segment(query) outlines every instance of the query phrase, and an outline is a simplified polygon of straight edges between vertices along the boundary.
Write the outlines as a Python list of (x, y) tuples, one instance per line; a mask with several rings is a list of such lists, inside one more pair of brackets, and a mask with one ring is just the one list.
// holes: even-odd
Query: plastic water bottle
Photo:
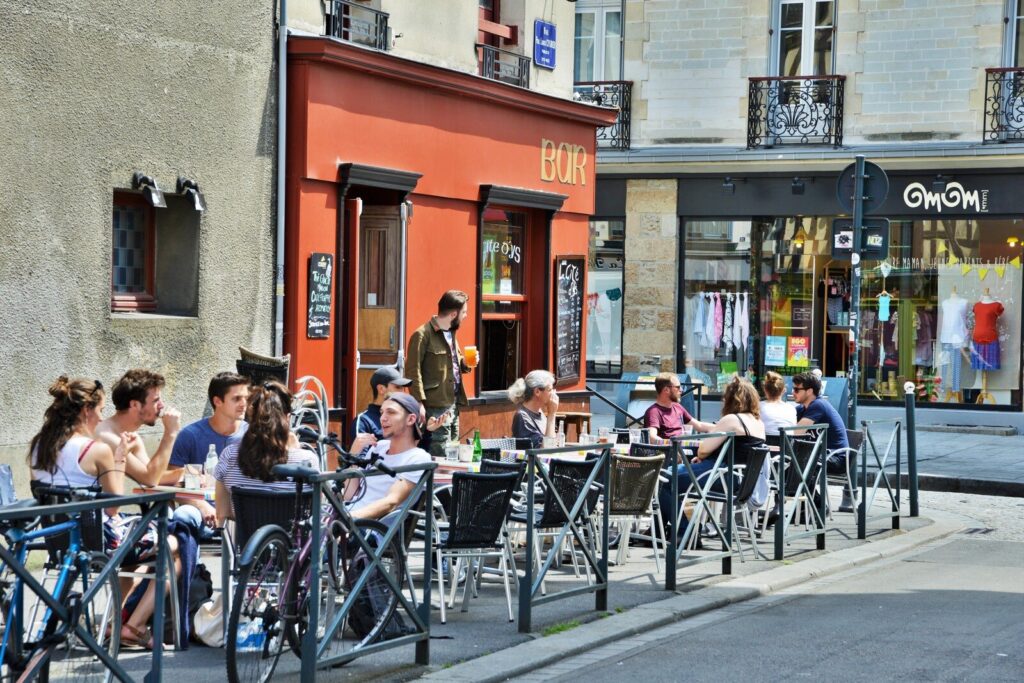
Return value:
[(236, 633), (236, 650), (243, 652), (256, 652), (262, 649), (266, 636), (262, 618), (257, 617), (241, 625)]
[(213, 485), (214, 478), (214, 474), (218, 464), (218, 457), (216, 448), (214, 444), (209, 444), (208, 451), (204, 467), (204, 487), (208, 488)]

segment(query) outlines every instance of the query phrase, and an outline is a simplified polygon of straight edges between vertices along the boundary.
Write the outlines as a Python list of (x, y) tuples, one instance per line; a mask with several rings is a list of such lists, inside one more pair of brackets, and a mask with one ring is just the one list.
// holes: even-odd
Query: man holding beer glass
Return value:
[(467, 346), (464, 351), (460, 349), (455, 334), (460, 324), (468, 314), (468, 295), (460, 290), (449, 290), (443, 294), (438, 302), (438, 313), (414, 332), (409, 341), (405, 375), (410, 381), (409, 393), (424, 405), (428, 418), (441, 418), (441, 426), (432, 433), (430, 452), (434, 457), (443, 457), (445, 444), (450, 440), (457, 441), (459, 436), (459, 407), (468, 404), (462, 377), (478, 364), (478, 354), (475, 346)]

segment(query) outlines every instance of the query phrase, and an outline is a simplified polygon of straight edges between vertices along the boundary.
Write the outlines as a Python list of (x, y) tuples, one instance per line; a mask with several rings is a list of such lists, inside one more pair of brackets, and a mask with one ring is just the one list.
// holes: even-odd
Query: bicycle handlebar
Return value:
[(94, 500), (99, 499), (112, 499), (124, 497), (119, 495), (96, 490), (88, 488), (63, 486), (57, 485), (37, 485), (34, 488), (34, 493), (45, 495), (66, 496), (82, 499)]
[[(368, 458), (361, 458), (341, 448), (338, 435), (333, 433), (322, 434), (308, 427), (300, 426), (294, 430), (297, 436), (319, 444), (324, 444), (333, 448), (347, 465), (362, 467), (374, 467), (388, 476), (395, 477), (398, 472), (394, 469), (382, 463), (380, 454), (372, 452)], [(293, 474), (281, 476), (303, 476)]]

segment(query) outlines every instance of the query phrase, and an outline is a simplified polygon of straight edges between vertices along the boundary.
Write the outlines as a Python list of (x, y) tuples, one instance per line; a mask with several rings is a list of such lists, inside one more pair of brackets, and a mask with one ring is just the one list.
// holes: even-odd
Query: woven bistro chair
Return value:
[(513, 615), (506, 548), (500, 537), (506, 521), (512, 495), (520, 479), (519, 472), (510, 471), (496, 474), (457, 472), (453, 474), (452, 493), (447, 525), (439, 525), (439, 532), (447, 531), (447, 536), (436, 544), (441, 621), (446, 624), (445, 576), (443, 558), (449, 558), (449, 567), (453, 572), (447, 608), (453, 608), (458, 583), (455, 579), (459, 574), (462, 565), (468, 562), (469, 570), (463, 597), (463, 611), (467, 611), (469, 592), (476, 593), (483, 560), (489, 556), (499, 560), (499, 572), (503, 578), (509, 621), (514, 619)]
[(652, 456), (637, 457), (613, 454), (611, 459), (610, 492), (605, 498), (610, 519), (619, 527), (619, 539), (615, 564), (622, 565), (628, 560), (629, 552), (630, 530), (633, 522), (643, 518), (648, 518), (654, 539), (652, 543), (657, 571), (661, 571), (658, 543), (664, 544), (665, 535), (660, 514), (657, 514), (652, 504), (659, 484), (659, 475), (664, 462), (664, 456), (659, 452)]

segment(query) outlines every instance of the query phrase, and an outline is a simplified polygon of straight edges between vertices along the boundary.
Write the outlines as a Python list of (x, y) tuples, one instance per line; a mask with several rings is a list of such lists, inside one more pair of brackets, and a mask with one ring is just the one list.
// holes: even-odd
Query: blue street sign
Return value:
[(554, 70), (556, 62), (556, 27), (554, 24), (537, 19), (535, 23), (534, 50), (534, 62), (536, 66)]

